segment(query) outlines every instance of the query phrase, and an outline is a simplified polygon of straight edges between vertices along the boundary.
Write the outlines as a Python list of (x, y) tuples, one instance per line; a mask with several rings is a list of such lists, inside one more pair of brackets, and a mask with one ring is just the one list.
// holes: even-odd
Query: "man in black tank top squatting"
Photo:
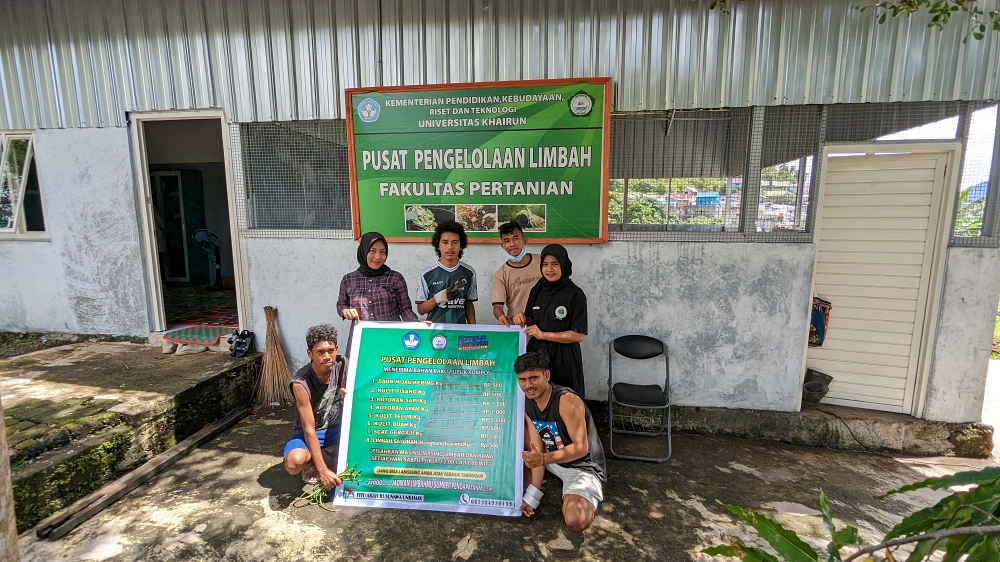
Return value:
[[(533, 482), (537, 481), (536, 474), (541, 467), (560, 478), (563, 483), (563, 498), (562, 511), (566, 525), (573, 532), (583, 532), (593, 522), (599, 502), (603, 500), (603, 484), (606, 480), (605, 455), (592, 418), (581, 397), (566, 387), (549, 383), (548, 356), (545, 352), (529, 352), (519, 357), (514, 364), (519, 386), (525, 395), (525, 415), (529, 422), (525, 436), (525, 450), (522, 454), (525, 465), (531, 472)], [(528, 485), (521, 511), (528, 516), (532, 515), (542, 496), (535, 485)], [(540, 439), (543, 445), (541, 449), (536, 445)]]
[(307, 353), (310, 361), (293, 375), (290, 385), (296, 406), (292, 437), (286, 445), (283, 453), (285, 469), (292, 475), (300, 474), (307, 484), (321, 482), (330, 490), (342, 483), (324, 457), (324, 452), (329, 452), (331, 457), (335, 457), (340, 438), (346, 367), (345, 359), (337, 353), (337, 330), (328, 323), (309, 328), (306, 335)]

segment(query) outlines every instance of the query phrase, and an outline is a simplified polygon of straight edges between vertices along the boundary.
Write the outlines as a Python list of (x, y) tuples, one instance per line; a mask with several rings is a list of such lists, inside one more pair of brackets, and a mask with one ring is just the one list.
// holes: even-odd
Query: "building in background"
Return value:
[[(607, 341), (628, 332), (648, 333), (669, 343), (674, 401), (683, 405), (796, 411), (805, 366), (837, 374), (827, 401), (948, 421), (979, 420), (1000, 282), (996, 160), (998, 35), (963, 42), (961, 23), (930, 30), (921, 14), (877, 24), (875, 11), (858, 12), (852, 2), (733, 1), (730, 15), (710, 7), (710, 1), (643, 0), (622, 2), (495, 0), (468, 2), (228, 0), (11, 0), (0, 5), (0, 143), (4, 167), (0, 198), (0, 329), (146, 335), (198, 314), (264, 333), (263, 305), (278, 306), (284, 347), (294, 362), (305, 362), (302, 332), (316, 322), (336, 322), (336, 280), (354, 267), (343, 89), (356, 87), (598, 76), (613, 77), (609, 244), (571, 246), (576, 282), (589, 294), (590, 332), (582, 347), (590, 399), (606, 392)], [(806, 349), (807, 321), (814, 293), (834, 303), (825, 347)], [(416, 287), (415, 273), (434, 256), (429, 245), (395, 245), (387, 261)], [(465, 259), (482, 272), (495, 269), (503, 255), (493, 246), (473, 246)], [(329, 299), (302, 298), (327, 291)], [(894, 171), (876, 179), (874, 169)]]

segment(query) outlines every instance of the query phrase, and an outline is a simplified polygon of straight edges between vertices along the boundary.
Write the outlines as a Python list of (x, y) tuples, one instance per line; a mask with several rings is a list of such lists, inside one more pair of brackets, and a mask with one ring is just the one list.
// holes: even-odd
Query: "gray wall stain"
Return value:
[(0, 278), (7, 290), (0, 300), (0, 328), (4, 329), (145, 335), (149, 333), (142, 265), (139, 244), (132, 167), (129, 151), (127, 129), (54, 129), (35, 131), (35, 152), (50, 241), (5, 242), (15, 274), (9, 279)]

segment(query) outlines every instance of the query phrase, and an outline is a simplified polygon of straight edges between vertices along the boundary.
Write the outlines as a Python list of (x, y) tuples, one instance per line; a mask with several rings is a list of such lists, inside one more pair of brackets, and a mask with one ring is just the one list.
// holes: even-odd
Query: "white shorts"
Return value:
[(598, 477), (589, 472), (573, 468), (567, 468), (555, 463), (546, 464), (547, 470), (563, 481), (563, 496), (570, 494), (580, 496), (591, 502), (596, 509), (603, 499), (602, 484)]

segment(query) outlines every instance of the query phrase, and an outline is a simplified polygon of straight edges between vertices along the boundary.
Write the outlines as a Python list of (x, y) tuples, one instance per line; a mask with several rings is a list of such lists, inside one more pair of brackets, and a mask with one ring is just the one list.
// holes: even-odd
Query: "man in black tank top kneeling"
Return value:
[[(602, 485), (606, 480), (605, 455), (592, 418), (581, 397), (567, 387), (549, 383), (548, 356), (545, 352), (530, 352), (518, 357), (514, 366), (520, 387), (525, 395), (525, 414), (530, 422), (527, 427), (523, 457), (526, 466), (534, 474), (542, 467), (563, 481), (563, 498), (562, 511), (566, 525), (571, 531), (582, 532), (590, 526), (594, 519), (597, 506), (603, 499)], [(542, 494), (534, 485), (528, 485), (521, 511), (528, 516), (534, 513)], [(544, 446), (541, 450), (535, 444), (540, 440)]]

